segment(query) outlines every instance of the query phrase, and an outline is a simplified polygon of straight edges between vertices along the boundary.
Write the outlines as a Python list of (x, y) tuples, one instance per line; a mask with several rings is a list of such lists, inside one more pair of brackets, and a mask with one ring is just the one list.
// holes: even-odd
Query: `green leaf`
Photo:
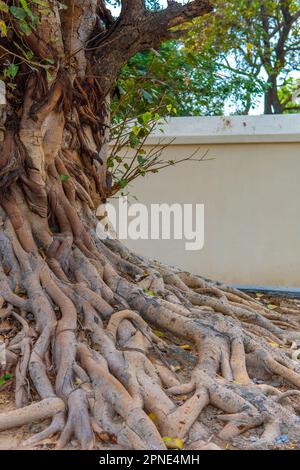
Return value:
[(43, 7), (47, 7), (45, 8), (49, 7), (49, 3), (45, 0), (30, 0), (34, 3)]
[(142, 90), (142, 94), (144, 98), (147, 102), (152, 102), (153, 100), (153, 98), (151, 94), (144, 90)]
[(9, 64), (9, 65), (5, 70), (5, 75), (10, 78), (14, 78), (17, 74), (19, 69), (19, 66), (15, 64)]
[(8, 373), (4, 374), (4, 375), (0, 377), (0, 387), (5, 384), (7, 380), (9, 380), (13, 378), (13, 375)]
[(139, 136), (138, 135), (140, 131), (140, 127), (139, 127), (135, 125), (134, 127), (133, 125), (132, 132), (133, 132), (135, 136)]
[(128, 180), (122, 178), (119, 180), (119, 184), (121, 188), (125, 188), (128, 184)]
[(44, 15), (47, 15), (52, 12), (52, 10), (48, 8), (42, 8), (44, 9), (40, 9), (39, 12)]
[(30, 35), (32, 33), (32, 29), (30, 27), (26, 22), (27, 21), (20, 21), (19, 26), (21, 31), (26, 35)]
[(143, 291), (150, 297), (156, 297), (156, 296), (155, 292), (147, 288), (144, 288)]
[[(33, 24), (36, 24), (38, 21), (38, 17), (34, 15), (30, 8), (29, 7), (26, 0), (20, 0), (21, 6), (22, 4), (23, 9), (30, 18)], [(49, 11), (51, 11), (50, 9)]]
[(27, 0), (19, 0), (21, 5), (22, 5), (23, 8), (26, 13), (27, 13), (27, 15), (30, 10), (26, 1)]
[(13, 5), (13, 6), (10, 7), (10, 11), (14, 17), (15, 15), (15, 17), (20, 20), (24, 20), (25, 19), (26, 13), (23, 8), (17, 7)]
[(4, 374), (4, 378), (5, 380), (9, 380), (13, 378), (13, 375), (9, 373), (5, 373), (7, 374)]
[(2, 37), (5, 36), (6, 38), (7, 34), (7, 28), (5, 22), (2, 20), (0, 20), (0, 32)]
[(34, 55), (34, 53), (33, 52), (29, 50), (30, 51), (26, 51), (24, 55), (25, 55), (26, 59), (30, 61), (31, 60), (33, 59)]
[(138, 138), (132, 133), (131, 133), (129, 137), (129, 143), (132, 148), (136, 147), (139, 143), (140, 142)]
[(62, 182), (66, 182), (69, 181), (69, 177), (70, 179), (69, 175), (61, 174), (60, 175), (60, 179)]
[(32, 51), (30, 50), (26, 50), (19, 45), (21, 44), (19, 44), (15, 41), (13, 41), (13, 43), (22, 53), (27, 60), (31, 60), (32, 59), (34, 55)]
[(0, 11), (2, 11), (6, 13), (9, 11), (9, 8), (7, 4), (0, 0)]
[(141, 165), (145, 165), (143, 164), (147, 161), (146, 160), (142, 155), (138, 155), (137, 159), (140, 166)]
[(143, 122), (146, 123), (150, 121), (152, 117), (152, 113), (150, 112), (145, 112), (141, 117)]

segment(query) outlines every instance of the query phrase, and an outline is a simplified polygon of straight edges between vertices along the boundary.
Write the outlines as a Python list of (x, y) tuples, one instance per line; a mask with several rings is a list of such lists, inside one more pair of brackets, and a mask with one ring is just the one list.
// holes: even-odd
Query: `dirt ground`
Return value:
[[(31, 449), (42, 450), (51, 450), (55, 448), (58, 436), (54, 436), (32, 447), (25, 447), (22, 443), (30, 437), (46, 428), (49, 424), (49, 419), (42, 422), (35, 423), (7, 431), (0, 432), (0, 450), (27, 450)], [(196, 362), (196, 358), (193, 354), (193, 344), (186, 344), (184, 348), (180, 344), (178, 339), (169, 335), (165, 335), (164, 332), (153, 330), (159, 336), (163, 336), (165, 341), (169, 344), (170, 348), (165, 358), (183, 382), (187, 381), (189, 373)], [(263, 303), (272, 311), (276, 312), (287, 313), (291, 310), (299, 312), (300, 319), (300, 298), (297, 298), (259, 293), (254, 293), (249, 294)], [(232, 443), (218, 442), (217, 435), (223, 426), (217, 415), (222, 413), (209, 405), (201, 414), (201, 420), (203, 424), (208, 425), (213, 431), (214, 442), (218, 443), (224, 450), (238, 450)], [(14, 379), (12, 371), (8, 371), (11, 375), (1, 386), (1, 376), (0, 379), (0, 413), (14, 409)], [(96, 448), (104, 450), (121, 449), (118, 445), (115, 444), (113, 436), (101, 435), (96, 437)], [(274, 442), (273, 448), (279, 450), (293, 450), (300, 449), (300, 444), (295, 442)], [(272, 384), (283, 392), (292, 387), (274, 376)], [(249, 443), (259, 438), (261, 430), (259, 428), (244, 434), (245, 440), (249, 439)], [(75, 439), (64, 449), (69, 450), (74, 450), (79, 449), (78, 443)], [(0, 333), (5, 339), (5, 329), (10, 330), (6, 325), (0, 324)], [(186, 400), (188, 396), (177, 396), (178, 402)], [(274, 344), (274, 348), (281, 346)], [(299, 397), (295, 397), (294, 400), (299, 400)], [(299, 403), (299, 415), (300, 413), (300, 401)]]

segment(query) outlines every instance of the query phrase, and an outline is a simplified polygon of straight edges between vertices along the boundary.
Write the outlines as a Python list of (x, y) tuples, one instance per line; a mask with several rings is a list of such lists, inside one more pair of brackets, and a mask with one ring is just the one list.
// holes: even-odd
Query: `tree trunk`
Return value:
[[(294, 318), (287, 325), (280, 314), (272, 313), (259, 302), (231, 288), (136, 255), (114, 240), (100, 241), (96, 235), (97, 218), (94, 210), (110, 195), (106, 179), (105, 149), (109, 119), (109, 95), (124, 58), (124, 41), (119, 48), (114, 45), (114, 37), (119, 41), (120, 27), (125, 40), (133, 13), (124, 1), (122, 18), (115, 24), (105, 9), (101, 18), (108, 22), (108, 32), (93, 34), (104, 42), (93, 40), (92, 48), (101, 49), (96, 58), (86, 46), (84, 54), (78, 53), (72, 65), (59, 68), (50, 85), (43, 71), (19, 76), (18, 88), (19, 98), (10, 102), (4, 127), (0, 164), (1, 203), (0, 216), (0, 321), (10, 318), (17, 334), (7, 340), (7, 362), (9, 370), (14, 370), (16, 386), (16, 410), (0, 416), (1, 430), (51, 416), (52, 420), (48, 427), (24, 444), (33, 445), (52, 435), (58, 435), (57, 448), (63, 448), (74, 436), (86, 450), (96, 446), (96, 439), (112, 439), (125, 448), (142, 449), (164, 449), (169, 445), (198, 449), (218, 448), (247, 430), (263, 425), (262, 436), (254, 444), (240, 438), (239, 447), (267, 448), (282, 431), (295, 440), (300, 439), (300, 421), (290, 403), (280, 401), (287, 397), (269, 384), (270, 376), (278, 375), (294, 388), (300, 387), (300, 364), (290, 358), (290, 350), (271, 347), (270, 343), (282, 346), (300, 339), (299, 324)], [(141, 20), (139, 34), (145, 21), (145, 37), (138, 36), (128, 45), (132, 54), (145, 45), (155, 44), (169, 34), (162, 14), (158, 13), (149, 20), (149, 15)], [(90, 17), (82, 15), (71, 19), (63, 16), (64, 34), (60, 35), (65, 56), (71, 51), (79, 49), (88, 36), (77, 36), (78, 31), (88, 28)], [(203, 409), (209, 405), (224, 413), (219, 415), (220, 429), (217, 433), (201, 421)], [(172, 3), (166, 11), (168, 25), (178, 24), (186, 18), (187, 5), (178, 12)], [(179, 369), (172, 365), (171, 354), (183, 359), (184, 366)], [(175, 345), (187, 341), (191, 354)], [(136, 5), (135, 18), (140, 16), (139, 2), (128, 2)], [(203, 11), (203, 2), (191, 2), (198, 5), (198, 14)], [(60, 56), (60, 44), (57, 40), (55, 56)], [(100, 47), (104, 43), (109, 61)], [(89, 11), (97, 8), (91, 0)], [(154, 17), (158, 25), (153, 34)], [(148, 295), (149, 289), (155, 293), (155, 297)], [(70, 29), (77, 35), (72, 40)]]
[(278, 95), (277, 77), (275, 76), (269, 76), (267, 84), (268, 84), (268, 89), (265, 94), (265, 109), (264, 114), (282, 114), (283, 112), (283, 108), (280, 102)]

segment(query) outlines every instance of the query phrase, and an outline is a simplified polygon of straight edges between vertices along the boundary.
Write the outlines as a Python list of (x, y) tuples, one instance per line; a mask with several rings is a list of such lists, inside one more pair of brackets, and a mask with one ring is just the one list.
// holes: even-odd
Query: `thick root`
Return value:
[[(50, 169), (48, 192), (56, 222), (56, 233), (50, 232), (46, 218), (42, 230), (39, 216), (29, 211), (17, 189), (4, 205), (7, 215), (3, 212), (3, 229), (1, 233), (0, 294), (1, 298), (0, 327), (7, 333), (6, 348), (7, 369), (15, 372), (15, 394), (17, 410), (0, 415), (0, 431), (45, 418), (52, 418), (50, 425), (38, 434), (29, 438), (23, 445), (34, 445), (56, 434), (57, 448), (65, 448), (74, 437), (85, 450), (98, 447), (97, 439), (115, 442), (122, 447), (136, 449), (165, 449), (170, 440), (187, 449), (220, 449), (230, 441), (240, 448), (271, 448), (282, 433), (298, 445), (300, 441), (299, 403), (300, 383), (300, 362), (295, 360), (300, 334), (293, 307), (291, 327), (286, 312), (272, 313), (259, 301), (228, 287), (134, 255), (117, 241), (99, 241), (95, 234), (92, 213), (82, 205), (80, 218), (72, 203), (75, 194), (59, 180), (59, 172), (67, 170), (57, 161)], [(205, 418), (212, 408), (215, 412), (212, 429)], [(37, 394), (41, 401), (28, 405)], [(247, 440), (255, 432), (255, 442)]]
[(0, 431), (6, 430), (25, 425), (32, 422), (44, 420), (48, 418), (51, 418), (57, 414), (65, 410), (65, 405), (63, 401), (58, 398), (54, 397), (52, 398), (48, 398), (38, 402), (16, 410), (9, 411), (0, 415)]

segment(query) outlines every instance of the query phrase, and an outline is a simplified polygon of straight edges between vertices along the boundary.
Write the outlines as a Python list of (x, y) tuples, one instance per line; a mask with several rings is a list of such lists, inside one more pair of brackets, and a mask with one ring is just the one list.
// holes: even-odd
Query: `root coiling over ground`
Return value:
[[(29, 439), (24, 445), (34, 445), (52, 436), (57, 436), (56, 446), (61, 449), (74, 437), (83, 449), (91, 449), (108, 439), (128, 449), (166, 449), (165, 437), (180, 439), (187, 449), (218, 449), (231, 442), (241, 448), (270, 448), (283, 432), (297, 445), (300, 441), (299, 393), (300, 383), (300, 365), (291, 352), (300, 342), (299, 318), (295, 312), (275, 313), (251, 297), (226, 286), (135, 255), (115, 240), (99, 241), (95, 233), (95, 219), (87, 204), (74, 205), (74, 194), (70, 185), (59, 180), (62, 162), (59, 158), (50, 170), (49, 183), (46, 189), (57, 225), (57, 232), (50, 230), (47, 220), (32, 212), (22, 200), (19, 189), (15, 188), (9, 197), (1, 201), (0, 266), (1, 328), (7, 332), (6, 351), (8, 370), (14, 371), (16, 410), (0, 415), (0, 431), (35, 421), (51, 418), (49, 426)], [(214, 407), (219, 425), (217, 432), (201, 419), (207, 406)], [(173, 366), (171, 354), (181, 356), (183, 367)], [(286, 387), (283, 394), (274, 384), (274, 376)], [(249, 437), (252, 431), (260, 436), (253, 441)], [(188, 342), (182, 349), (179, 343)]]

